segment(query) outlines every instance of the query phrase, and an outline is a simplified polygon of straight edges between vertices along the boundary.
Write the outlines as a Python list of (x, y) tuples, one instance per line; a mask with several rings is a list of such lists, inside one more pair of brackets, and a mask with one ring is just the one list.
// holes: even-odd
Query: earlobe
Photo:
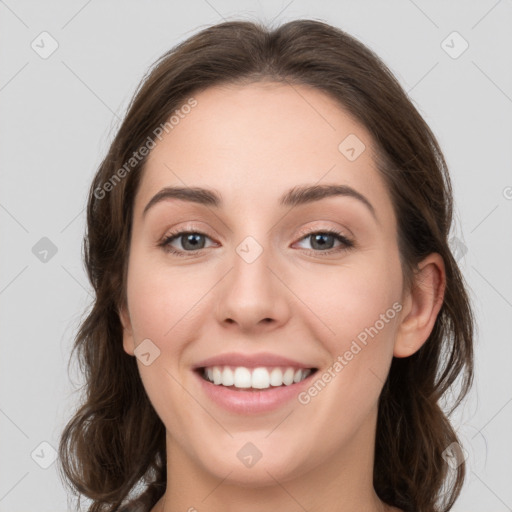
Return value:
[(445, 266), (442, 257), (437, 253), (432, 253), (419, 264), (414, 280), (414, 284), (407, 297), (402, 319), (396, 337), (393, 355), (399, 358), (407, 357), (417, 352), (430, 336), (443, 302), (446, 284)]
[(123, 348), (126, 353), (130, 355), (134, 356), (135, 342), (134, 344), (133, 332), (128, 312), (125, 306), (118, 309), (118, 313), (123, 330)]

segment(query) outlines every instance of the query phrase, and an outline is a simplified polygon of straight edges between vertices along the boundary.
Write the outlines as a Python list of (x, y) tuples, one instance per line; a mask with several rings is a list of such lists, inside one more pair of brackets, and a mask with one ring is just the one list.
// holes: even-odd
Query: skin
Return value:
[[(371, 485), (378, 399), (393, 357), (406, 357), (417, 351), (429, 336), (442, 303), (446, 276), (441, 256), (432, 253), (419, 266), (415, 288), (404, 290), (396, 236), (397, 227), (390, 197), (374, 163), (371, 134), (325, 93), (308, 87), (265, 82), (241, 86), (212, 87), (194, 96), (199, 104), (152, 149), (135, 201), (127, 283), (128, 307), (119, 311), (124, 330), (123, 347), (129, 355), (147, 337), (160, 349), (160, 355), (148, 367), (137, 360), (144, 387), (167, 431), (168, 480), (166, 493), (152, 511), (258, 512), (262, 510), (342, 512), (397, 510), (382, 504)], [(352, 341), (397, 302), (403, 307), (307, 406), (294, 399), (273, 412), (249, 417), (222, 410), (205, 396), (190, 368), (201, 360), (224, 352), (272, 352), (310, 363), (322, 372), (350, 348)], [(277, 204), (282, 193), (297, 185), (331, 184), (350, 185), (373, 204), (377, 218), (356, 198), (337, 196), (290, 208)], [(144, 207), (161, 188), (172, 185), (209, 187), (220, 193), (225, 205), (220, 209), (175, 199), (159, 202), (142, 215)], [(319, 232), (335, 228), (355, 242), (357, 247), (325, 255), (301, 229)], [(205, 246), (194, 256), (187, 254), (186, 237), (176, 238), (171, 245), (185, 254), (180, 258), (157, 245), (173, 229), (199, 231), (207, 236), (198, 240)], [(355, 161), (349, 161), (337, 148), (348, 134), (355, 134), (367, 147)], [(235, 250), (246, 236), (254, 237), (264, 250), (250, 265)], [(239, 449), (250, 441), (263, 453), (258, 463), (247, 469), (236, 456)], [(343, 247), (334, 239), (326, 250)]]

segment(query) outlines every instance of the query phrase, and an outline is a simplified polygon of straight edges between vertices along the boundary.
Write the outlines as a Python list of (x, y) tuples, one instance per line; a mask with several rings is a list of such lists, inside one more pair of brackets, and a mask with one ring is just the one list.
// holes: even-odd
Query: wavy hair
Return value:
[[(145, 511), (150, 509), (166, 491), (165, 428), (150, 402), (140, 378), (135, 358), (124, 353), (119, 309), (126, 305), (126, 277), (134, 199), (147, 156), (131, 162), (145, 142), (195, 93), (219, 84), (247, 84), (263, 80), (315, 87), (334, 99), (372, 134), (376, 148), (376, 164), (390, 192), (397, 221), (397, 238), (405, 286), (412, 286), (419, 261), (434, 251), (443, 257), (446, 273), (446, 289), (443, 303), (428, 341), (409, 358), (394, 358), (379, 400), (373, 479), (375, 491), (384, 502), (408, 512), (448, 512), (460, 493), (466, 473), (464, 461), (452, 471), (443, 460), (443, 450), (459, 440), (448, 418), (467, 394), (473, 382), (473, 341), (474, 321), (467, 287), (448, 242), (453, 206), (452, 188), (446, 163), (436, 138), (392, 73), (374, 52), (346, 32), (320, 21), (303, 19), (289, 22), (273, 29), (251, 21), (229, 21), (205, 28), (161, 56), (141, 81), (115, 137), (92, 182), (88, 197), (86, 231), (83, 247), (86, 270), (96, 296), (76, 335), (70, 361), (76, 352), (85, 381), (83, 399), (62, 433), (59, 446), (59, 469), (66, 484), (78, 498), (82, 495), (93, 501), (88, 512), (114, 512), (131, 500), (136, 491)], [(452, 409), (444, 412), (439, 402), (441, 398), (459, 384)]]

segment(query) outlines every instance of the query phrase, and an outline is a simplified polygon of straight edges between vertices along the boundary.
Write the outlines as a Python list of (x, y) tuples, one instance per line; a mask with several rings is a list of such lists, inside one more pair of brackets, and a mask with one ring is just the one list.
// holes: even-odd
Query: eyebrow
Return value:
[[(378, 221), (374, 207), (366, 197), (353, 188), (347, 185), (305, 185), (294, 187), (281, 196), (279, 200), (279, 205), (293, 207), (311, 203), (328, 197), (339, 196), (351, 197), (356, 199), (366, 206), (376, 221)], [(151, 207), (164, 200), (175, 199), (196, 203), (217, 208), (222, 208), (223, 202), (219, 194), (213, 190), (199, 187), (165, 187), (158, 192), (147, 204), (143, 212), (143, 217)]]

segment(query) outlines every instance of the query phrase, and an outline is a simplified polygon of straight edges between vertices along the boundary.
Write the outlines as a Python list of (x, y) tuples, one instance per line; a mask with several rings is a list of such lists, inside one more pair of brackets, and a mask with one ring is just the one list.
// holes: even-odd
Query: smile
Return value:
[(230, 352), (215, 355), (199, 361), (191, 368), (196, 378), (197, 392), (213, 405), (231, 413), (247, 415), (270, 413), (279, 409), (288, 403), (298, 403), (296, 398), (310, 384), (314, 374), (319, 370), (321, 364), (312, 362), (312, 358), (305, 358), (301, 361), (280, 354), (267, 352), (253, 353)]
[(250, 368), (242, 366), (235, 367), (227, 366), (211, 366), (200, 369), (201, 376), (206, 380), (216, 385), (222, 386), (234, 389), (247, 390), (256, 389), (261, 390), (273, 387), (288, 386), (301, 382), (309, 376), (316, 369), (312, 368), (297, 369), (292, 367), (262, 367)]

